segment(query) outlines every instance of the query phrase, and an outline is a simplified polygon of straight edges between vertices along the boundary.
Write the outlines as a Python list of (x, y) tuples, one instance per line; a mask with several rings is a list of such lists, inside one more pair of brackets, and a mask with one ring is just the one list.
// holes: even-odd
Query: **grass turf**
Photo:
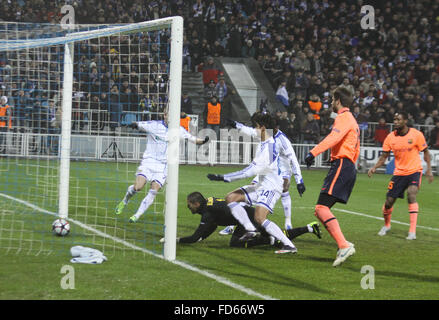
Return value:
[[(429, 184), (424, 180), (418, 199), (420, 210), (416, 241), (406, 241), (409, 217), (406, 199), (399, 199), (394, 207), (392, 229), (386, 237), (376, 236), (382, 225), (381, 210), (390, 176), (377, 174), (372, 179), (360, 173), (348, 205), (336, 204), (333, 211), (338, 220), (347, 239), (355, 244), (357, 253), (339, 268), (332, 268), (337, 246), (323, 227), (321, 241), (311, 234), (306, 234), (294, 241), (299, 251), (297, 255), (275, 255), (272, 247), (264, 246), (249, 249), (229, 248), (229, 236), (220, 236), (217, 231), (201, 243), (177, 246), (177, 259), (268, 297), (291, 300), (302, 299), (439, 299), (438, 242), (439, 218), (436, 214), (437, 181)], [(128, 247), (109, 238), (104, 238), (73, 224), (71, 233), (62, 239), (51, 234), (50, 225), (55, 218), (34, 208), (28, 204), (56, 213), (57, 162), (11, 159), (0, 164), (1, 193), (27, 202), (21, 203), (0, 196), (0, 299), (253, 299), (259, 296), (250, 295), (197, 273)], [(121, 216), (115, 216), (112, 211), (125, 193), (128, 185), (134, 180), (135, 164), (72, 162), (70, 217), (107, 234), (158, 254), (163, 253), (159, 239), (163, 236), (162, 193), (157, 198), (157, 204), (142, 217), (140, 223), (128, 224), (128, 218), (137, 208), (145, 193), (138, 194), (129, 204)], [(200, 191), (206, 196), (222, 197), (228, 192), (246, 183), (246, 181), (230, 183), (210, 182), (206, 177), (206, 173), (225, 173), (238, 169), (231, 167), (180, 166), (178, 236), (190, 235), (199, 224), (199, 215), (192, 215), (186, 207), (185, 195), (193, 191)], [(290, 189), (292, 197), (293, 226), (303, 226), (314, 220), (313, 210), (326, 170), (302, 170), (307, 190), (303, 197), (299, 197), (294, 185)], [(69, 247), (80, 244), (103, 250), (110, 260), (102, 265), (83, 265), (70, 263)], [(60, 284), (62, 278), (61, 267), (68, 264), (73, 266), (75, 271), (75, 290), (62, 290)], [(364, 266), (372, 266), (375, 272), (374, 289), (365, 290), (361, 287)], [(270, 219), (282, 227), (284, 222), (283, 211), (279, 201)]]

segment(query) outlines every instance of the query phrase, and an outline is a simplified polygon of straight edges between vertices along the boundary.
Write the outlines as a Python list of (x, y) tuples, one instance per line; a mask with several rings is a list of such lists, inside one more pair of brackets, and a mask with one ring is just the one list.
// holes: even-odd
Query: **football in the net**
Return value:
[(59, 236), (67, 236), (70, 231), (70, 225), (68, 221), (64, 219), (58, 219), (54, 221), (52, 225), (52, 229), (53, 233)]

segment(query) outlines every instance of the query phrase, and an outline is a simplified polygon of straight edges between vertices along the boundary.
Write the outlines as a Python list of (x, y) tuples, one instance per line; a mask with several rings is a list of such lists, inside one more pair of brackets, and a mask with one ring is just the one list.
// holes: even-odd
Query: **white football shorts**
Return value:
[(149, 159), (143, 159), (136, 172), (136, 176), (140, 175), (146, 178), (150, 182), (154, 181), (158, 183), (163, 187), (166, 181), (167, 175), (167, 164), (155, 160)]

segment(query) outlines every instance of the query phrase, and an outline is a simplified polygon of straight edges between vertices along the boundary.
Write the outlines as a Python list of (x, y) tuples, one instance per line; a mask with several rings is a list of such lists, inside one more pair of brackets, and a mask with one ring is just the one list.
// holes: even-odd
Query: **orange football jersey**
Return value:
[(331, 133), (309, 152), (316, 156), (325, 151), (331, 148), (331, 161), (336, 159), (345, 158), (350, 159), (354, 164), (357, 160), (360, 152), (360, 131), (356, 120), (348, 108), (343, 108), (339, 110), (338, 115), (335, 119)]
[(391, 132), (386, 138), (383, 143), (383, 151), (388, 152), (392, 151), (395, 157), (395, 166), (394, 175), (406, 176), (423, 170), (420, 156), (420, 152), (424, 151), (428, 147), (423, 133), (414, 128), (410, 128), (407, 134), (403, 136), (397, 135), (396, 131)]

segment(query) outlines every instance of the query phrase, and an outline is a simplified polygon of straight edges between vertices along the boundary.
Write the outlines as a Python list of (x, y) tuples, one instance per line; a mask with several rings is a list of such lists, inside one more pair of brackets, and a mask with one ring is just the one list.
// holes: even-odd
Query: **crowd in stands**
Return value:
[[(221, 70), (212, 66), (215, 57), (243, 57), (256, 59), (287, 112), (277, 112), (280, 127), (293, 142), (317, 142), (329, 132), (332, 122), (329, 110), (332, 90), (340, 85), (349, 89), (355, 98), (351, 109), (362, 130), (371, 131), (370, 122), (378, 123), (368, 135), (379, 146), (389, 129), (395, 113), (403, 110), (409, 113), (410, 125), (425, 125), (436, 128), (431, 131), (422, 127), (431, 147), (439, 149), (439, 6), (439, 2), (434, 0), (411, 1), (407, 0), (369, 1), (375, 10), (375, 29), (363, 30), (360, 23), (362, 17), (361, 8), (366, 3), (360, 0), (331, 1), (327, 0), (216, 0), (196, 1), (168, 0), (157, 1), (89, 0), (55, 1), (51, 4), (37, 0), (10, 0), (0, 6), (0, 20), (24, 22), (43, 22), (60, 23), (60, 7), (66, 2), (74, 5), (76, 23), (131, 23), (177, 15), (183, 16), (185, 20), (183, 51), (184, 72), (202, 72), (207, 95), (222, 81)], [(148, 87), (130, 85), (140, 70), (120, 70), (129, 67), (131, 61), (117, 61), (118, 55), (111, 57), (112, 43), (101, 46), (85, 46), (81, 52), (90, 52), (91, 56), (81, 57), (86, 63), (80, 64), (80, 74), (86, 76), (81, 87), (75, 89), (74, 103), (83, 101), (109, 111), (116, 126), (121, 120), (120, 115), (128, 110), (118, 102), (122, 100), (134, 109), (150, 105), (163, 105), (166, 101), (148, 102), (148, 92), (158, 92), (165, 87), (166, 78), (158, 78), (161, 74), (151, 68)], [(155, 39), (137, 39), (138, 48), (147, 48), (154, 52), (165, 51), (153, 47)], [(158, 70), (167, 66), (167, 57), (164, 53), (153, 66)], [(3, 88), (0, 94), (11, 97), (11, 88)], [(135, 55), (137, 66), (145, 55)], [(4, 71), (5, 61), (0, 61), (0, 67)], [(74, 117), (85, 116), (79, 111)], [(98, 58), (108, 63), (103, 65)], [(119, 75), (130, 74), (128, 78)], [(96, 96), (90, 92), (100, 92)]]

